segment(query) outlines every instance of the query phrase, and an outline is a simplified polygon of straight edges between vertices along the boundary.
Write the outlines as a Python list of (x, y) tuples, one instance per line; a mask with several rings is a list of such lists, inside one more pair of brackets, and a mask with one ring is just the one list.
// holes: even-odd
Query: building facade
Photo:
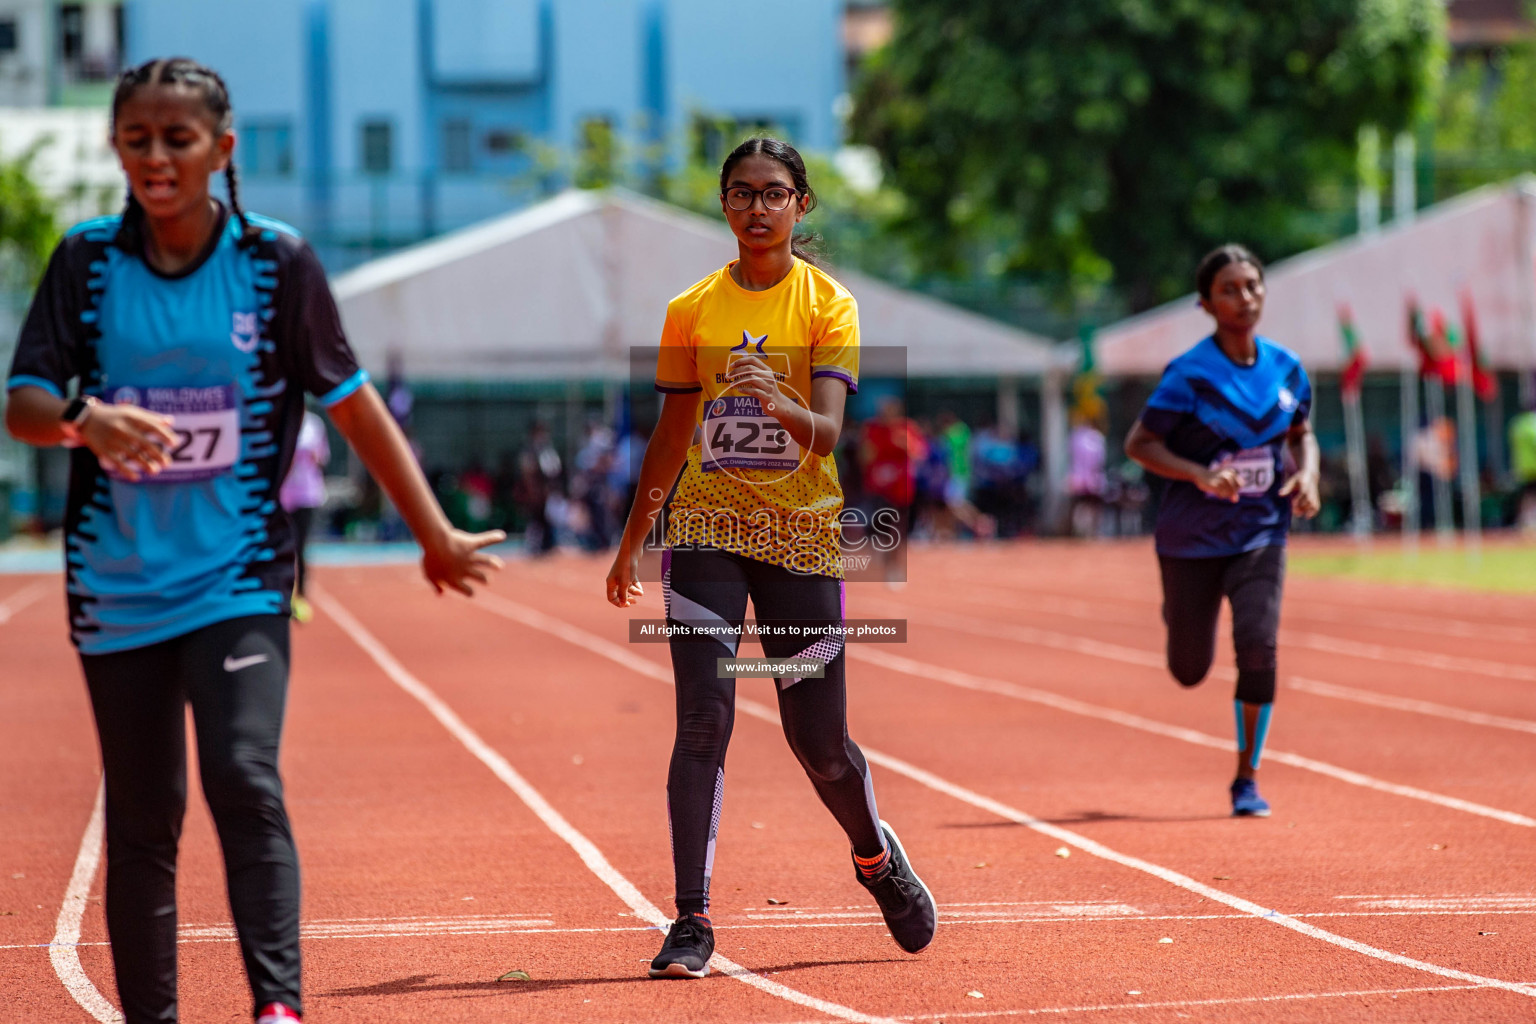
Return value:
[(236, 109), (243, 200), (250, 207), (293, 222), (323, 242), (333, 267), (504, 212), (574, 181), (638, 181), (684, 162), (692, 152), (711, 159), (735, 128), (770, 126), (810, 151), (830, 152), (840, 143), (839, 99), (845, 90), (841, 0), (783, 0), (767, 8), (694, 0), (128, 0), (125, 32), (130, 60), (184, 53), (216, 67), (228, 81)]

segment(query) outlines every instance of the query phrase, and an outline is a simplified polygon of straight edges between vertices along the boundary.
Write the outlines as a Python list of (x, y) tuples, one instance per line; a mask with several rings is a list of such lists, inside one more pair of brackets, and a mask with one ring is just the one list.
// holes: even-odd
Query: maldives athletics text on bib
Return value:
[(800, 447), (775, 417), (764, 412), (757, 397), (740, 395), (725, 395), (710, 401), (703, 422), (701, 468), (708, 472), (730, 469), (795, 470), (802, 459)]
[[(217, 385), (209, 387), (118, 387), (107, 392), (106, 399), (111, 404), (132, 405), (173, 418), (172, 428), (178, 441), (170, 450), (171, 463), (158, 474), (141, 478), (144, 483), (180, 483), (211, 479), (230, 470), (239, 459), (241, 444), (239, 405), (235, 385)], [(127, 479), (112, 472), (115, 479)]]

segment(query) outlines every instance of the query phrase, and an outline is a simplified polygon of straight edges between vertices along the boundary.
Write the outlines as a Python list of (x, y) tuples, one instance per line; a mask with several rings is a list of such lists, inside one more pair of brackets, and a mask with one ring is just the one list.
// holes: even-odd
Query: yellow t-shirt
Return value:
[(729, 384), (728, 371), (734, 359), (748, 352), (761, 358), (775, 371), (782, 394), (809, 409), (812, 378), (834, 376), (857, 391), (859, 333), (856, 302), (850, 293), (826, 273), (797, 258), (785, 279), (766, 291), (744, 290), (730, 275), (731, 263), (669, 302), (658, 361), (656, 388), (665, 393), (703, 393), (700, 410), (701, 441), (691, 447), (669, 514), (667, 545), (713, 547), (805, 573), (842, 577), (838, 523), (844, 499), (834, 459), (800, 448), (770, 413)]

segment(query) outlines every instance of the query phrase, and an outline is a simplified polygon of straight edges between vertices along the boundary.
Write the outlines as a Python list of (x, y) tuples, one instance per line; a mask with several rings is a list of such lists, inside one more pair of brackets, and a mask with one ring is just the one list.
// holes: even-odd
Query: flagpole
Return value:
[(1365, 454), (1364, 431), (1360, 392), (1352, 389), (1343, 392), (1343, 403), (1345, 416), (1346, 448), (1352, 498), (1352, 532), (1357, 541), (1363, 542), (1369, 539), (1373, 528), (1373, 513), (1370, 497)]
[[(1454, 543), (1454, 514), (1450, 481), (1440, 471), (1443, 466), (1430, 466), (1432, 482), (1434, 524), (1437, 542), (1445, 547)], [(1439, 375), (1433, 373), (1425, 380), (1425, 392), (1427, 419), (1432, 431), (1436, 431), (1445, 420), (1446, 414), (1444, 382)], [(1437, 435), (1437, 443), (1441, 440)]]
[(1415, 451), (1419, 416), (1419, 373), (1411, 361), (1404, 365), (1400, 375), (1401, 445), (1401, 491), (1403, 499), (1402, 522), (1402, 537), (1405, 550), (1415, 553), (1418, 546), (1420, 527), (1418, 484), (1419, 470)]
[(1478, 427), (1472, 377), (1473, 373), (1470, 346), (1464, 338), (1455, 355), (1462, 371), (1458, 374), (1457, 393), (1457, 434), (1460, 445), (1459, 457), (1462, 495), (1464, 532), (1469, 554), (1475, 557), (1480, 553), (1481, 529), (1481, 499), (1477, 444)]

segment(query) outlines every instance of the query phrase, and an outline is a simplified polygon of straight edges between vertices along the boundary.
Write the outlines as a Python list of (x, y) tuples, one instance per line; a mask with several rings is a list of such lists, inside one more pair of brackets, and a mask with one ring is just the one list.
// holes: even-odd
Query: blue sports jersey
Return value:
[(1291, 427), (1307, 419), (1312, 401), (1311, 385), (1297, 355), (1266, 338), (1256, 338), (1257, 358), (1252, 366), (1237, 365), (1221, 349), (1214, 338), (1209, 336), (1169, 364), (1140, 418), (1146, 429), (1161, 437), (1174, 454), (1206, 466), (1231, 465), (1243, 483), (1237, 503), (1213, 498), (1187, 481), (1168, 481), (1154, 531), (1158, 555), (1189, 558), (1229, 556), (1285, 542), (1291, 519), (1290, 500), (1279, 495), (1283, 480), (1285, 438)]
[(121, 651), (174, 638), (219, 621), (256, 614), (287, 614), (294, 575), (292, 528), (277, 498), (302, 422), (306, 390), (329, 407), (368, 381), (348, 346), (323, 270), (309, 246), (287, 225), (251, 214), (249, 233), (224, 209), (220, 227), (199, 259), (176, 276), (157, 273), (125, 239), (119, 216), (88, 221), (71, 230), (53, 254), (19, 338), (7, 389), (35, 386), (63, 398), (76, 380), (79, 393), (169, 414), (179, 438), (169, 469), (137, 483), (110, 476), (87, 447), (73, 450), (65, 524), (67, 589), (72, 640), (85, 655)]

